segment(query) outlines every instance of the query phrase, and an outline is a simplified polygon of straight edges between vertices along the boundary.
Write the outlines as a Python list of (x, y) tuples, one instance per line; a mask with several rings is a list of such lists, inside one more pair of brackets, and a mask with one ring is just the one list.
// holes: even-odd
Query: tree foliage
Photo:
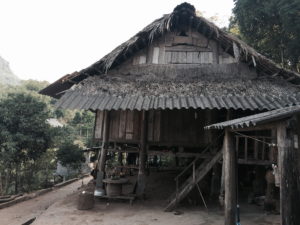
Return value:
[[(49, 97), (38, 94), (38, 91), (45, 87), (49, 83), (32, 80), (22, 81), (19, 86), (14, 86), (0, 85), (0, 194), (10, 194), (20, 192), (26, 192), (50, 186), (55, 182), (53, 173), (54, 174), (59, 157), (63, 162), (69, 164), (68, 166), (75, 167), (79, 166), (84, 159), (78, 146), (72, 143), (80, 144), (82, 148), (86, 146), (92, 136), (92, 132), (94, 119), (94, 114), (90, 112), (75, 111), (56, 109), (54, 106), (56, 100)], [(46, 120), (50, 118), (57, 118), (64, 126), (62, 127), (51, 127)]]
[(286, 67), (300, 71), (299, 70), (300, 50), (300, 0), (292, 0), (288, 1), (284, 0), (235, 0), (235, 6), (233, 10), (234, 18), (231, 22), (230, 27), (233, 28), (237, 26), (243, 39), (263, 54)]
[[(12, 183), (11, 176), (14, 176), (15, 193), (19, 191), (20, 175), (22, 169), (26, 169), (30, 170), (30, 162), (36, 161), (50, 146), (51, 148), (52, 140), (50, 134), (50, 127), (46, 120), (49, 117), (50, 113), (49, 109), (44, 101), (37, 96), (27, 93), (21, 93), (17, 92), (8, 94), (7, 97), (0, 101), (0, 174), (6, 173), (7, 178), (5, 182)], [(6, 184), (6, 192), (9, 188), (10, 185)]]
[(70, 141), (66, 141), (60, 146), (57, 152), (57, 158), (61, 163), (64, 166), (70, 166), (75, 169), (80, 167), (81, 163), (83, 163), (85, 160), (82, 149), (77, 145)]
[(46, 104), (38, 98), (32, 95), (24, 93), (16, 93), (14, 94), (9, 94), (7, 98), (0, 102), (0, 144), (2, 152), (8, 152), (13, 153), (11, 159), (14, 163), (19, 163), (25, 160), (35, 159), (39, 157), (39, 154), (51, 146), (51, 138), (49, 134), (50, 125), (46, 123), (46, 119), (49, 118), (49, 111)]

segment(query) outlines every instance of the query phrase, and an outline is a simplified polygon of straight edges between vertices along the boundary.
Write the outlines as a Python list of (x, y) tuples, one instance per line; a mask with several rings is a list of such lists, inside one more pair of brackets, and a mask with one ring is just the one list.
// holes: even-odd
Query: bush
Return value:
[(74, 169), (76, 169), (80, 168), (81, 164), (81, 163), (85, 162), (85, 157), (84, 157), (82, 149), (77, 145), (70, 141), (65, 141), (67, 142), (63, 143), (62, 144), (57, 151), (57, 158), (60, 163), (64, 166), (70, 166)]

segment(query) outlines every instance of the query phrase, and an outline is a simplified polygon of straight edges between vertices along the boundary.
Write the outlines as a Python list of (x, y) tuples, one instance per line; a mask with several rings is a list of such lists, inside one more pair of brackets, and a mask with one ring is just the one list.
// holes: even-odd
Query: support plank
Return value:
[(160, 51), (159, 47), (154, 47), (153, 50), (153, 56), (152, 63), (154, 64), (158, 64), (159, 60), (159, 51), (160, 53), (159, 49)]
[(120, 115), (119, 130), (119, 137), (120, 139), (124, 139), (125, 138), (126, 126), (127, 115), (127, 111), (120, 111)]
[(225, 225), (231, 225), (235, 224), (236, 220), (236, 206), (237, 202), (236, 195), (236, 153), (233, 142), (233, 134), (226, 129), (225, 131), (224, 144), (224, 161), (225, 177), (224, 181), (225, 185)]
[(95, 124), (94, 135), (95, 139), (102, 139), (103, 127), (103, 111), (97, 110), (96, 115), (96, 120)]
[(133, 138), (133, 129), (134, 123), (133, 125), (134, 121), (134, 111), (127, 111), (126, 123), (125, 134), (125, 139), (130, 140), (134, 139)]
[(154, 112), (154, 116), (153, 133), (153, 140), (154, 142), (158, 142), (161, 141), (161, 117), (162, 115), (160, 110), (155, 110)]

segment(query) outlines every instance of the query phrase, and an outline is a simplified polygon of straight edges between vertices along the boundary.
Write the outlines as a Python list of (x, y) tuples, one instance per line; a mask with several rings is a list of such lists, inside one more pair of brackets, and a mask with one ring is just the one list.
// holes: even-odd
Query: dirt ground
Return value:
[[(178, 208), (184, 214), (176, 215), (173, 213), (167, 213), (163, 211), (161, 206), (156, 206), (152, 201), (150, 205), (144, 202), (136, 202), (132, 207), (127, 203), (113, 202), (107, 203), (102, 201), (96, 203), (94, 210), (84, 211), (80, 211), (76, 209), (76, 203), (72, 197), (70, 198), (54, 204), (44, 213), (38, 218), (34, 224), (45, 225), (60, 225), (64, 224), (81, 225), (103, 224), (104, 225), (183, 225), (219, 225), (224, 224), (222, 212), (220, 210), (212, 209), (207, 211), (203, 208)], [(273, 222), (279, 220), (279, 216), (268, 216), (264, 214), (252, 212), (254, 213), (242, 213), (242, 225), (279, 225), (279, 222)]]
[[(148, 178), (146, 200), (136, 200), (131, 207), (128, 201), (119, 201), (115, 200), (109, 201), (101, 199), (96, 199), (95, 206), (92, 210), (77, 210), (77, 197), (79, 192), (83, 190), (81, 187), (82, 181), (78, 181), (33, 199), (0, 210), (0, 225), (21, 225), (32, 218), (37, 217), (33, 225), (89, 225), (97, 224), (110, 225), (191, 225), (223, 225), (223, 211), (215, 204), (208, 204), (208, 211), (201, 204), (197, 206), (193, 205), (193, 197), (184, 203), (177, 209), (178, 215), (173, 212), (164, 212), (163, 210), (166, 203), (166, 199), (174, 190), (174, 185), (172, 175), (166, 172), (161, 172), (157, 173), (152, 173)], [(241, 204), (241, 224), (246, 225), (279, 225), (279, 215), (268, 215), (258, 206), (246, 204)], [(124, 192), (132, 190), (135, 177), (131, 177), (131, 183), (124, 188)], [(86, 185), (91, 178), (85, 178), (83, 182)], [(199, 195), (194, 198), (199, 200)]]
[[(56, 189), (50, 192), (30, 200), (25, 201), (9, 207), (7, 208), (0, 209), (0, 225), (20, 225), (35, 217), (39, 216), (43, 213), (52, 205), (57, 202), (78, 191), (78, 188), (80, 188), (82, 183), (82, 179), (66, 186)], [(87, 177), (83, 181), (86, 185), (91, 178)]]
[[(166, 203), (165, 200), (174, 188), (172, 183), (172, 179), (166, 179), (166, 174), (160, 173), (148, 178), (147, 193), (147, 200), (136, 200), (131, 207), (127, 201), (109, 201), (101, 199), (96, 199), (95, 206), (92, 210), (87, 210), (81, 211), (76, 209), (77, 201), (77, 197), (78, 193), (74, 193), (57, 201), (41, 214), (33, 224), (36, 225), (60, 225), (58, 224), (87, 225), (99, 224), (108, 225), (185, 225), (223, 225), (223, 211), (217, 206), (209, 206), (208, 211), (202, 206), (194, 206), (185, 204), (177, 209), (180, 214), (176, 216), (174, 212), (164, 212), (163, 209)], [(241, 224), (246, 225), (279, 225), (279, 215), (267, 215), (260, 207), (253, 205), (241, 204)], [(127, 188), (132, 188), (132, 186)]]

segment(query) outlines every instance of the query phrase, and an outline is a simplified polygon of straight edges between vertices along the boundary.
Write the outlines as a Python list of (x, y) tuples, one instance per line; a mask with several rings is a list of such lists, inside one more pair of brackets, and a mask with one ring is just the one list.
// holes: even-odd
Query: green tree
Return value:
[(37, 92), (43, 89), (44, 88), (49, 85), (49, 82), (45, 81), (40, 81), (29, 79), (30, 80), (26, 80), (22, 81), (22, 86), (29, 91), (32, 91)]
[(46, 120), (49, 116), (50, 113), (46, 103), (36, 96), (26, 93), (12, 93), (0, 101), (0, 160), (3, 167), (7, 169), (6, 173), (15, 174), (15, 192), (18, 192), (19, 186), (19, 173), (21, 168), (25, 166), (27, 162), (31, 160), (34, 161), (39, 158), (41, 154), (45, 152), (52, 144), (50, 133), (50, 127)]
[(64, 166), (70, 166), (75, 169), (78, 169), (85, 160), (82, 149), (77, 145), (73, 143), (73, 142), (69, 140), (62, 144), (57, 151), (57, 158), (60, 163)]
[(300, 50), (300, 4), (299, 0), (292, 0), (288, 1), (284, 0), (235, 0), (235, 6), (233, 10), (234, 18), (231, 23), (232, 28), (237, 25), (239, 29), (242, 38), (260, 52), (285, 67), (300, 71), (299, 70)]

